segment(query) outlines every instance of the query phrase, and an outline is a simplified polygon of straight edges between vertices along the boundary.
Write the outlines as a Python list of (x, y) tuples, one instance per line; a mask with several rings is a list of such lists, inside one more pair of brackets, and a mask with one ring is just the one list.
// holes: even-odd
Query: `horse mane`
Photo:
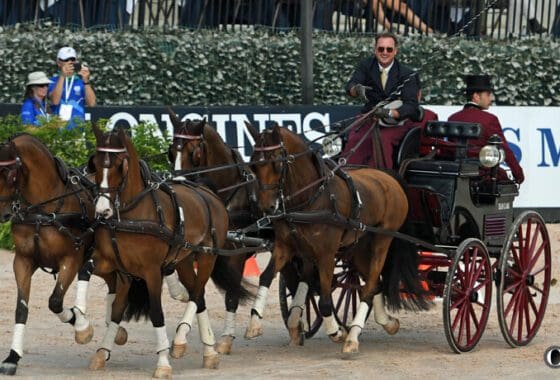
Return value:
[(50, 151), (42, 141), (38, 138), (28, 133), (20, 132), (10, 137), (9, 141), (13, 141), (17, 147), (25, 149), (25, 145), (21, 145), (17, 142), (21, 141), (25, 142), (29, 142), (34, 148), (40, 150), (44, 155), (48, 157), (52, 160), (53, 164), (55, 159)]

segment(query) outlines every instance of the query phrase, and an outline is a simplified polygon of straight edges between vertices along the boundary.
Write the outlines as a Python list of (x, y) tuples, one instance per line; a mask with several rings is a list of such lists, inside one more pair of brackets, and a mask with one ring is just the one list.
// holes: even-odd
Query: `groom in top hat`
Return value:
[[(488, 144), (488, 139), (495, 134), (499, 136), (502, 141), (502, 145), (506, 155), (505, 161), (511, 170), (515, 181), (520, 185), (524, 180), (524, 176), (523, 171), (505, 138), (500, 124), (496, 116), (486, 111), (491, 106), (493, 98), (493, 88), (490, 75), (469, 75), (465, 76), (467, 103), (462, 110), (450, 116), (448, 121), (480, 123), (482, 127), (480, 136), (476, 139), (469, 140), (468, 145), (468, 157), (478, 157), (479, 152), (482, 147)], [(507, 176), (504, 170), (500, 168), (498, 171), (498, 180), (507, 180)]]

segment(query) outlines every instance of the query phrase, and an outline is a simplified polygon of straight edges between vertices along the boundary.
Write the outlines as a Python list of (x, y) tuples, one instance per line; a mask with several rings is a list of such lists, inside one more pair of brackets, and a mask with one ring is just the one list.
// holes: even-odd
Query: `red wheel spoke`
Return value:
[[(476, 269), (478, 254), (478, 248), (473, 248), (473, 255), (469, 260), (466, 265), (466, 267), (470, 261), (470, 266), (468, 266), (468, 274), (467, 272), (468, 280), (468, 287), (470, 287), (473, 283), (474, 282), (476, 277), (480, 274), (479, 270), (475, 277), (475, 273)], [(482, 270), (482, 265), (477, 269)], [(466, 259), (468, 259), (467, 256)]]
[(530, 273), (532, 271), (530, 270), (534, 267), (544, 251), (547, 245), (543, 242), (535, 254), (531, 259), (529, 263), (527, 268)]
[[(470, 316), (473, 320), (473, 324), (477, 327), (477, 330), (480, 323), (477, 316), (475, 311), (473, 305), (471, 305), (469, 306)], [(485, 305), (481, 305), (483, 310), (485, 309)], [(480, 305), (479, 303), (476, 304)]]
[(487, 277), (482, 280), (477, 286), (473, 288), (473, 292), (477, 291), (483, 287), (485, 287), (488, 283), (492, 281), (492, 279), (488, 277)]

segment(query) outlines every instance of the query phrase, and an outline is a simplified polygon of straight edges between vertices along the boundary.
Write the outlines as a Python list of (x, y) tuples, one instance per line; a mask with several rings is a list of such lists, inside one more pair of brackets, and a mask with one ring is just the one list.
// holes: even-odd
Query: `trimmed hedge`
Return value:
[[(74, 46), (92, 70), (92, 81), (100, 104), (109, 105), (143, 104), (148, 105), (180, 104), (185, 105), (276, 105), (301, 103), (300, 66), (300, 42), (297, 33), (272, 34), (265, 30), (248, 30), (240, 32), (174, 30), (166, 32), (151, 30), (119, 32), (74, 31), (57, 27), (21, 25), (15, 28), (0, 30), (0, 55), (7, 58), (0, 62), (0, 102), (18, 103), (22, 101), (24, 83), (29, 72), (39, 70), (52, 74), (56, 71), (55, 58), (57, 49), (64, 45)], [(420, 37), (401, 37), (400, 60), (421, 71), (425, 102), (433, 104), (457, 104), (462, 102), (462, 75), (466, 73), (489, 73), (495, 75), (495, 81), (497, 103), (503, 105), (560, 105), (560, 42), (537, 38), (497, 41), (424, 36)], [(372, 52), (372, 36), (317, 33), (313, 36), (315, 104), (346, 104), (352, 101), (344, 94), (344, 85), (358, 60)]]

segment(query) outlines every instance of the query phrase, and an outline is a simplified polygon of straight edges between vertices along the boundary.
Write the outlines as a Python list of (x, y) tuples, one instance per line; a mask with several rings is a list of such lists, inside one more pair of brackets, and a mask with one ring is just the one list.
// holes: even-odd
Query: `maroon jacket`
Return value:
[(478, 157), (479, 152), (481, 147), (487, 145), (488, 139), (495, 134), (501, 138), (506, 156), (505, 161), (511, 170), (516, 182), (520, 184), (524, 181), (524, 176), (523, 171), (507, 142), (504, 135), (500, 124), (496, 116), (483, 110), (474, 104), (467, 103), (462, 110), (450, 116), (448, 121), (468, 122), (475, 123), (480, 123), (482, 127), (481, 135), (476, 139), (472, 139), (468, 141), (468, 157)]

